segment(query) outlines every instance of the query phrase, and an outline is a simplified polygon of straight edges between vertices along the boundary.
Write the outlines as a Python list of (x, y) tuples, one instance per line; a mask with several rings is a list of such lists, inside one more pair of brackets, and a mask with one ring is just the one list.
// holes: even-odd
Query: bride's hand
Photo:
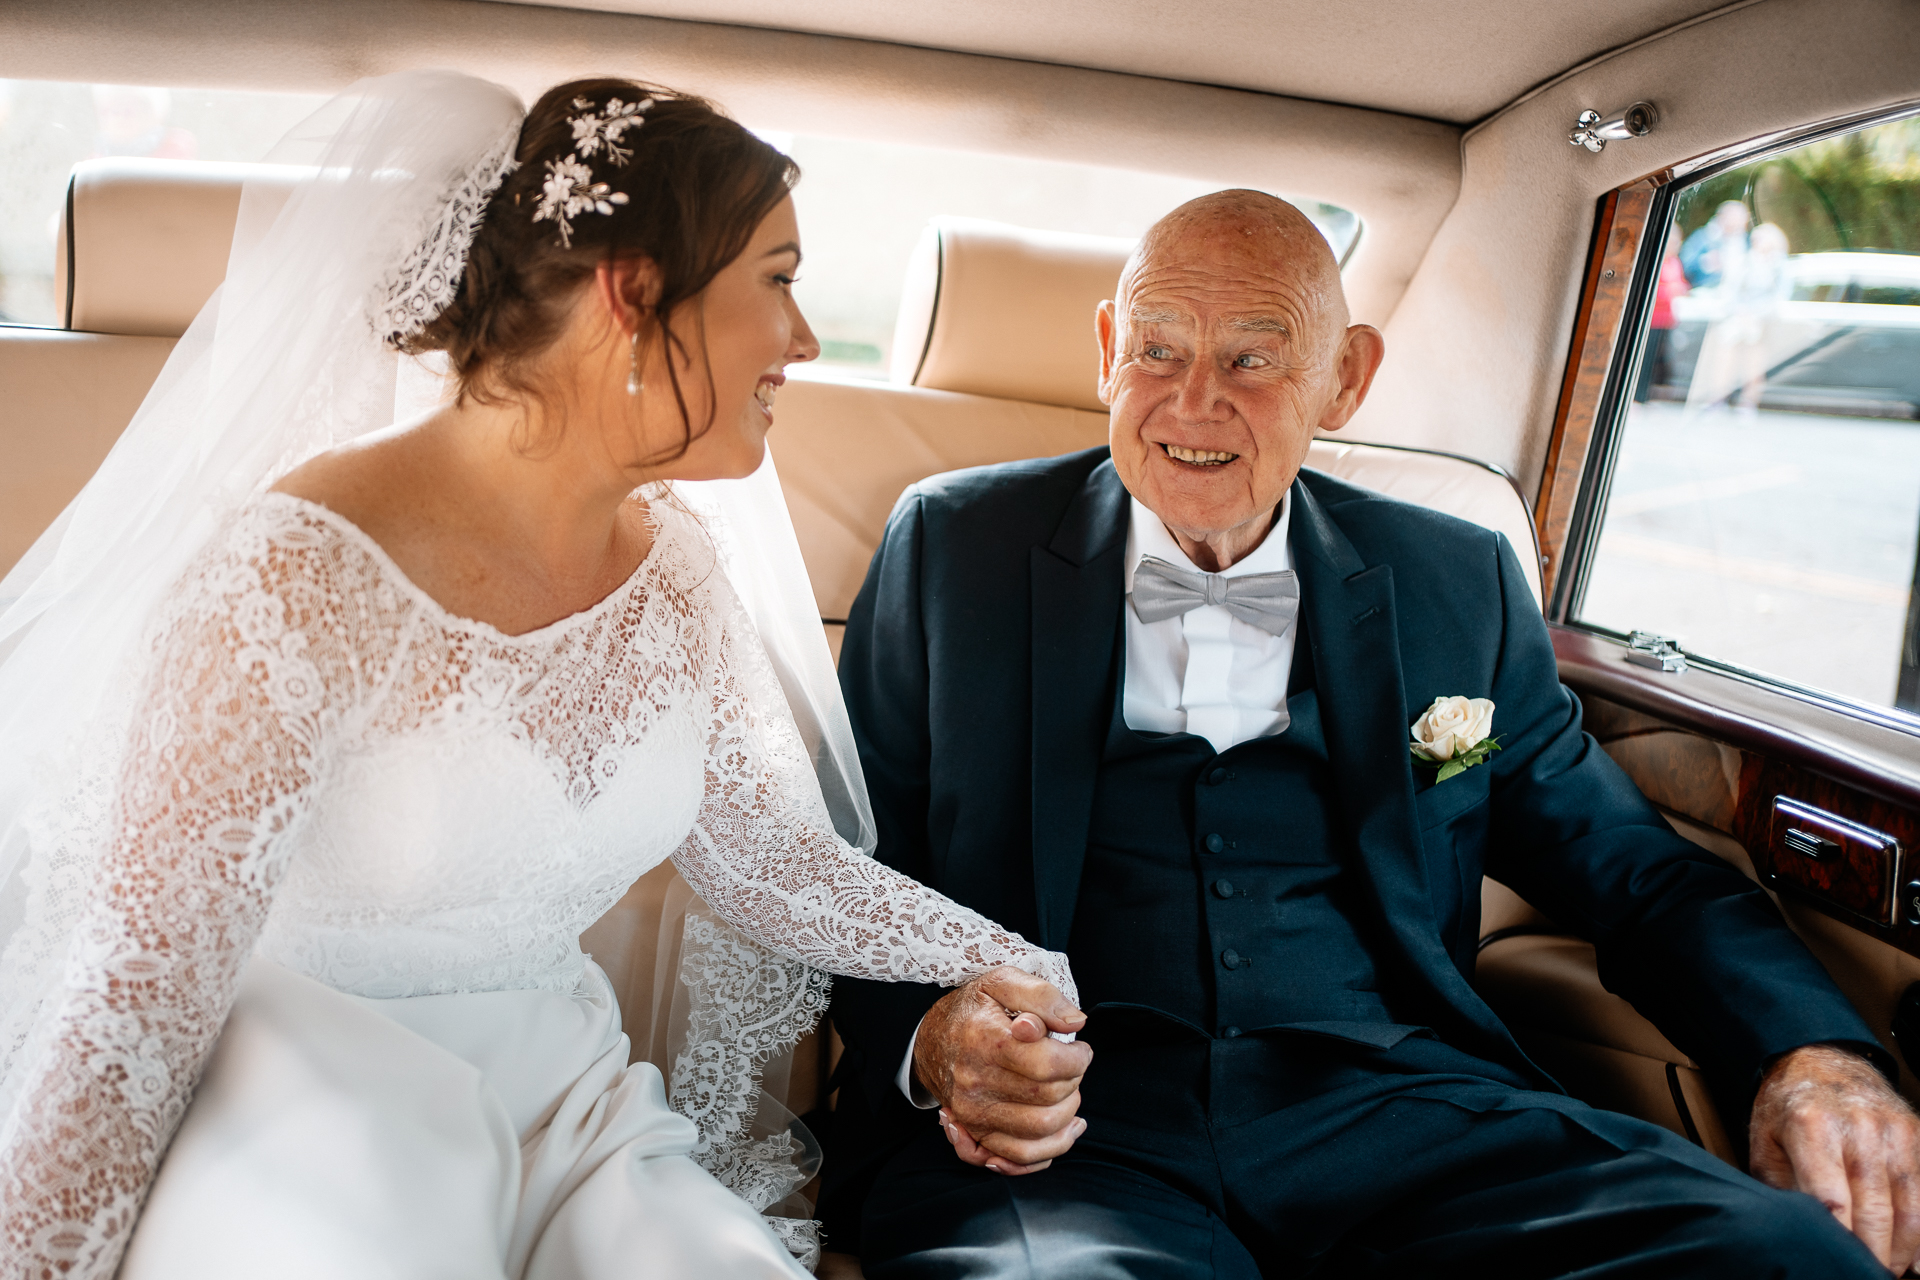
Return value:
[(942, 1126), (962, 1161), (1008, 1175), (1040, 1170), (1071, 1147), (1087, 1126), (1077, 1115), (1080, 1080), (1093, 1054), (1089, 1046), (1049, 1039), (1049, 1032), (1073, 1033), (1085, 1026), (1085, 1017), (1051, 984), (1005, 965), (979, 976), (944, 996), (924, 1019), (914, 1046), (914, 1069), (922, 1085), (940, 1101)]

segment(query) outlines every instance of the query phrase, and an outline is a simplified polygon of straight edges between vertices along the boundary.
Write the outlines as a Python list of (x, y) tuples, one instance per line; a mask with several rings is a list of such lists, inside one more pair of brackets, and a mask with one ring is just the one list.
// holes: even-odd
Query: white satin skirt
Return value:
[(126, 1254), (119, 1280), (501, 1280), (633, 1280), (740, 1277), (807, 1278), (760, 1216), (691, 1161), (695, 1127), (668, 1107), (661, 1073), (648, 1062), (631, 1065), (609, 981), (593, 963), (575, 994), (520, 991), (377, 1000), (345, 995), (270, 962), (255, 958), (191, 1107), (170, 1147)]

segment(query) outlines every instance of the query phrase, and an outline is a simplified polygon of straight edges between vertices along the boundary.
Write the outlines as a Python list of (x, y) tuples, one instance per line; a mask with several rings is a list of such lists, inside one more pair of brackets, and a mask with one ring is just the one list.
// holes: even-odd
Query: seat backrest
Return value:
[(823, 619), (845, 619), (893, 506), (906, 486), (941, 472), (1015, 459), (1057, 455), (1106, 443), (1107, 414), (1047, 404), (810, 375), (791, 378), (779, 394), (770, 445)]
[(4, 576), (53, 522), (99, 466), (139, 406), (174, 346), (173, 338), (72, 333), (61, 330), (0, 326), (0, 497), (0, 576)]
[[(775, 431), (770, 444), (822, 617), (831, 627), (845, 619), (896, 501), (905, 487), (941, 472), (1024, 458), (1055, 456), (1107, 443), (1106, 413), (813, 374), (791, 378), (777, 401)], [(1306, 465), (1400, 499), (1426, 505), (1503, 533), (1514, 546), (1536, 600), (1540, 601), (1540, 570), (1530, 511), (1509, 478), (1496, 468), (1454, 455), (1320, 438), (1310, 444)]]
[[(969, 219), (937, 218), (918, 242), (897, 320), (891, 382), (885, 384), (800, 369), (780, 394), (772, 447), (824, 620), (844, 619), (901, 490), (940, 471), (1024, 458), (1051, 456), (1106, 443), (1108, 416), (1095, 391), (1100, 361), (1092, 318), (1098, 302), (1112, 297), (1132, 242), (1112, 238), (1032, 231)], [(1504, 533), (1519, 555), (1537, 602), (1540, 598), (1539, 564), (1528, 506), (1504, 473), (1470, 459), (1435, 452), (1344, 442), (1329, 436), (1310, 445), (1308, 465), (1397, 498), (1435, 508)]]
[(1096, 391), (1100, 363), (1093, 330), (1097, 303), (1110, 297), (1133, 242), (1125, 239), (1033, 230), (975, 219), (940, 217), (929, 222), (910, 260), (895, 332), (891, 377), (896, 384), (1104, 412)]
[(224, 276), (242, 181), (255, 169), (249, 166), (118, 158), (82, 162), (73, 171), (59, 229), (56, 253), (56, 290), (65, 323), (63, 330), (0, 326), (0, 511), (0, 575), (10, 569), (92, 475), (140, 405), (180, 335)]
[(64, 327), (75, 331), (178, 338), (224, 278), (244, 181), (278, 174), (265, 166), (110, 157), (79, 163), (72, 171), (56, 249), (56, 297), (64, 299)]
[(1419, 449), (1345, 441), (1324, 435), (1311, 443), (1306, 465), (1406, 502), (1430, 507), (1505, 535), (1515, 551), (1537, 605), (1543, 603), (1540, 556), (1531, 511), (1512, 477), (1497, 467), (1458, 455)]
[[(844, 620), (896, 499), (908, 484), (951, 469), (1068, 452), (1105, 443), (1108, 419), (1093, 390), (1099, 366), (1091, 319), (1094, 306), (1110, 294), (1130, 246), (1124, 242), (942, 220), (926, 242), (901, 313), (897, 382), (844, 379), (800, 370), (779, 395), (773, 449), (823, 619)], [(60, 241), (70, 330), (0, 329), (0, 459), (0, 571), (4, 571), (81, 487), (133, 414), (176, 340), (223, 277), (246, 167), (92, 161), (76, 170)], [(1528, 510), (1504, 476), (1475, 462), (1442, 454), (1322, 440), (1312, 444), (1308, 464), (1410, 501), (1423, 502), (1506, 533), (1539, 583)], [(584, 940), (612, 966), (622, 1002), (650, 999), (672, 955), (655, 935), (661, 897), (679, 891), (669, 864), (645, 878)], [(811, 1107), (820, 1061), (807, 1049), (794, 1058), (788, 1106), (801, 1113)]]

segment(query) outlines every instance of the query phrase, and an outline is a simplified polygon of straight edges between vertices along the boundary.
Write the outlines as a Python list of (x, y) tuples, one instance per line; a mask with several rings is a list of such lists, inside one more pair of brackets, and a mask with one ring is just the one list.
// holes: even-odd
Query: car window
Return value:
[[(1134, 238), (1176, 205), (1232, 183), (1009, 156), (761, 131), (763, 137), (795, 158), (804, 172), (795, 196), (805, 257), (795, 295), (822, 342), (822, 364), (847, 373), (886, 377), (900, 297), (911, 254), (928, 220), (937, 215), (976, 217), (1030, 228)], [(1319, 227), (1342, 262), (1360, 234), (1360, 221), (1351, 211), (1293, 193), (1281, 193), (1294, 201)]]
[(1906, 118), (1826, 137), (1712, 174), (1666, 194), (1642, 269), (1644, 314), (1636, 343), (1621, 342), (1628, 375), (1620, 388), (1597, 533), (1569, 614), (1580, 623), (1615, 632), (1647, 631), (1674, 637), (1688, 655), (1857, 703), (1920, 712), (1920, 633), (1916, 626), (1915, 562), (1920, 528), (1920, 119)]
[(110, 156), (245, 162), (260, 160), (283, 133), (326, 100), (323, 96), (0, 79), (0, 324), (60, 326), (62, 305), (54, 296), (56, 236), (70, 170), (80, 160)]

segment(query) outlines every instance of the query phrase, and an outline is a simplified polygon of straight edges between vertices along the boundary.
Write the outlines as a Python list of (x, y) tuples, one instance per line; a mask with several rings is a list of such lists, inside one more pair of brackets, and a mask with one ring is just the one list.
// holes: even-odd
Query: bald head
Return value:
[(1108, 407), (1112, 463), (1128, 490), (1161, 520), (1198, 567), (1218, 572), (1262, 541), (1317, 432), (1338, 430), (1360, 405), (1385, 348), (1370, 326), (1350, 324), (1337, 264), (1323, 235), (1298, 209), (1274, 197), (1251, 190), (1228, 190), (1187, 202), (1153, 225), (1125, 266), (1114, 301), (1101, 303), (1094, 320), (1102, 354), (1101, 397)]
[(1122, 271), (1116, 297), (1124, 315), (1138, 282), (1172, 271), (1199, 269), (1224, 278), (1240, 277), (1277, 283), (1283, 279), (1311, 317), (1318, 342), (1336, 341), (1350, 323), (1339, 267), (1323, 234), (1299, 209), (1280, 198), (1252, 189), (1230, 189), (1204, 195), (1181, 205), (1157, 221), (1141, 239)]

